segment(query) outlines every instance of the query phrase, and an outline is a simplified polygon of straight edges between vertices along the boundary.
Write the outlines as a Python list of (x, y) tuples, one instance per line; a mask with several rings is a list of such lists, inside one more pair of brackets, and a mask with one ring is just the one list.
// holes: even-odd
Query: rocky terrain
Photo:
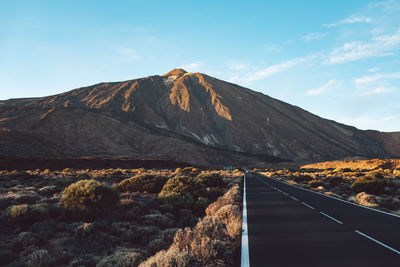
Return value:
[(179, 68), (161, 76), (157, 75), (123, 82), (103, 83), (77, 89), (58, 95), (39, 98), (0, 101), (0, 156), (18, 157), (73, 158), (83, 157), (152, 159), (176, 161), (205, 166), (262, 166), (268, 162), (291, 161), (317, 161), (359, 156), (368, 158), (377, 157), (382, 158), (400, 156), (400, 133), (382, 133), (374, 131), (362, 131), (355, 128), (318, 117), (304, 110), (257, 92), (199, 73), (189, 73)]

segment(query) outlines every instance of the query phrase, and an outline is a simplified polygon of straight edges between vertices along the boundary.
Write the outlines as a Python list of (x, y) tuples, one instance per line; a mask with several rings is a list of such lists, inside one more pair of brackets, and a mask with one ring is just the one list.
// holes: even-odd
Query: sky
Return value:
[(184, 1), (120, 0), (110, 1), (96, 0), (42, 1), (0, 0), (0, 100), (13, 98), (46, 96), (101, 82), (121, 81), (166, 73), (174, 68), (183, 68), (187, 71), (202, 73), (243, 86), (300, 107), (319, 116), (364, 129), (373, 129), (383, 131), (400, 131), (400, 0), (369, 1), (365, 0), (305, 1), (288, 0), (276, 1), (224, 1), (220, 0)]

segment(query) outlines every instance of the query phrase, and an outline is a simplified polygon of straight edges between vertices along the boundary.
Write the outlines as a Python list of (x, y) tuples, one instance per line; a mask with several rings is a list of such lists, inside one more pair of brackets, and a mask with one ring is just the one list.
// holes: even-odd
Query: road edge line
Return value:
[[(310, 192), (324, 196), (330, 198), (341, 201), (345, 203), (349, 204), (363, 208), (367, 209), (384, 214), (393, 216), (394, 217), (400, 218), (400, 215), (398, 215), (383, 211), (360, 205), (355, 203), (350, 202), (342, 199), (327, 195), (321, 193), (297, 186), (275, 179), (275, 178), (268, 177), (266, 178), (272, 179), (278, 182), (297, 188)], [(266, 176), (263, 175), (265, 178)], [(263, 174), (259, 174), (261, 175)]]
[(375, 239), (360, 231), (356, 230), (353, 231), (364, 237), (384, 247), (400, 255), (400, 251), (398, 251), (395, 249)]
[(241, 250), (241, 267), (248, 267), (250, 266), (249, 257), (249, 250), (248, 233), (247, 216), (247, 212), (246, 191), (246, 173), (244, 173), (243, 197), (242, 220), (242, 229)]

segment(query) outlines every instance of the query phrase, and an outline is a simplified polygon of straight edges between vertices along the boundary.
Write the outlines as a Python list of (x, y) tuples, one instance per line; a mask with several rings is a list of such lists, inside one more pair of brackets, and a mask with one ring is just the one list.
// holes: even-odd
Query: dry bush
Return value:
[(15, 221), (22, 222), (31, 222), (48, 219), (47, 218), (49, 217), (49, 212), (45, 204), (37, 204), (31, 205), (24, 204), (20, 205), (14, 205), (7, 208), (6, 213), (7, 217)]
[(148, 214), (150, 215), (145, 215), (141, 217), (145, 225), (153, 225), (159, 227), (163, 229), (170, 227), (172, 227), (174, 224), (174, 220), (169, 217), (165, 215), (157, 214)]
[(189, 266), (194, 267), (198, 267), (202, 266), (196, 259), (193, 255), (185, 251), (179, 251), (176, 247), (172, 246), (167, 250), (161, 250), (156, 254), (140, 264), (139, 267), (187, 267)]
[(357, 203), (362, 205), (372, 207), (376, 207), (378, 206), (376, 200), (374, 196), (366, 193), (365, 192), (361, 192), (356, 195), (356, 199)]
[(173, 244), (181, 251), (187, 251), (192, 254), (204, 265), (217, 265), (221, 262), (228, 264), (231, 262), (231, 253), (227, 247), (228, 237), (224, 225), (216, 220), (216, 218), (207, 216), (199, 221), (193, 229), (189, 228), (181, 229), (176, 233)]
[(325, 185), (324, 182), (320, 181), (322, 180), (317, 180), (315, 179), (308, 182), (308, 183), (311, 187), (316, 188), (316, 187)]
[(227, 230), (228, 235), (232, 238), (236, 238), (240, 235), (242, 224), (241, 211), (239, 206), (237, 205), (233, 205), (229, 204), (222, 207), (217, 211), (214, 215), (218, 220), (219, 221), (224, 224)]
[(199, 174), (200, 174), (200, 170), (196, 169), (198, 168), (190, 167), (186, 167), (182, 169), (180, 169), (178, 173), (184, 175), (192, 176), (193, 177)]
[(236, 202), (240, 202), (241, 195), (240, 193), (240, 189), (238, 185), (234, 185), (222, 196), (218, 198), (215, 202), (210, 204), (207, 208), (206, 210), (206, 214), (207, 216), (211, 216), (214, 214), (222, 207), (229, 204), (233, 204)]
[(398, 169), (394, 170), (393, 171), (393, 175), (396, 177), (400, 177), (400, 170), (396, 170)]
[(203, 172), (196, 177), (197, 181), (207, 187), (223, 187), (226, 185), (222, 176), (217, 172)]
[(183, 175), (178, 175), (173, 178), (169, 179), (163, 187), (162, 191), (158, 194), (159, 198), (167, 201), (170, 203), (179, 207), (189, 208), (193, 206), (198, 198), (206, 195), (206, 191), (204, 186), (191, 177)]
[(114, 252), (114, 253), (104, 258), (97, 263), (96, 267), (134, 267), (139, 265), (144, 259), (145, 251), (144, 251), (140, 249), (134, 249), (119, 247)]
[(160, 192), (167, 180), (167, 177), (148, 174), (143, 174), (121, 181), (116, 187), (119, 191), (126, 192), (133, 192), (140, 191), (138, 192), (158, 193)]
[(25, 258), (25, 263), (26, 263), (28, 267), (48, 267), (55, 266), (55, 259), (47, 250), (41, 249), (39, 249), (34, 251)]
[(153, 254), (163, 249), (166, 249), (167, 245), (167, 243), (163, 240), (158, 238), (150, 241), (147, 246), (151, 254)]
[(84, 211), (90, 213), (99, 213), (107, 211), (115, 207), (119, 200), (119, 197), (117, 192), (109, 186), (103, 183), (98, 182), (94, 180), (82, 180), (68, 186), (63, 192), (62, 197), (62, 203), (64, 207)]
[(299, 183), (303, 182), (307, 182), (311, 180), (312, 180), (312, 176), (311, 178), (310, 176), (305, 174), (301, 174), (295, 173), (296, 174), (292, 177), (295, 182)]
[(366, 177), (361, 177), (357, 178), (351, 186), (351, 188), (355, 193), (365, 192), (373, 194), (379, 194), (383, 192), (385, 185), (386, 187), (386, 183), (383, 179), (379, 179), (372, 177), (364, 176)]
[(41, 237), (37, 234), (32, 232), (20, 232), (15, 239), (13, 244), (14, 248), (16, 251), (20, 251), (27, 248), (31, 247), (35, 247), (39, 246), (42, 241)]

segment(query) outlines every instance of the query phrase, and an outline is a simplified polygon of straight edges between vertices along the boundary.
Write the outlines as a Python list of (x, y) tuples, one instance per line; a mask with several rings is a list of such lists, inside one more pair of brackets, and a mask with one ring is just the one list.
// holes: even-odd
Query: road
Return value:
[(364, 266), (400, 266), (400, 217), (393, 216), (365, 208), (286, 184), (279, 181), (256, 174), (248, 174), (246, 178), (248, 243), (250, 266)]

